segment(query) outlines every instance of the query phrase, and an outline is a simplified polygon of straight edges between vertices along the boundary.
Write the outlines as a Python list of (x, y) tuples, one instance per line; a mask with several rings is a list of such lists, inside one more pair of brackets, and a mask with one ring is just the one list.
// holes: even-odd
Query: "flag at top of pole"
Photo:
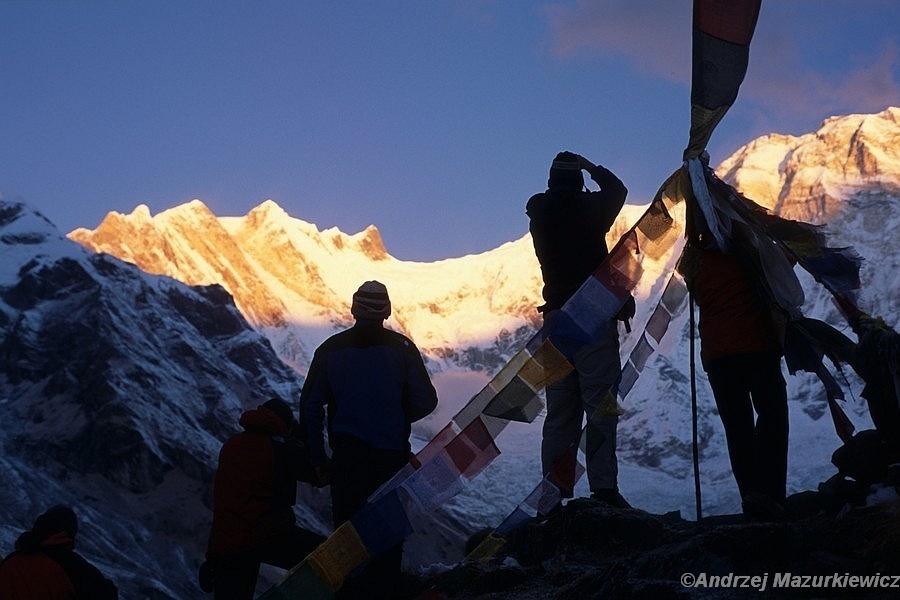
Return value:
[(735, 100), (746, 73), (749, 60), (749, 47), (759, 15), (761, 0), (694, 0), (693, 9), (691, 118), (690, 139), (683, 157), (684, 161), (698, 157), (705, 149), (713, 131)]

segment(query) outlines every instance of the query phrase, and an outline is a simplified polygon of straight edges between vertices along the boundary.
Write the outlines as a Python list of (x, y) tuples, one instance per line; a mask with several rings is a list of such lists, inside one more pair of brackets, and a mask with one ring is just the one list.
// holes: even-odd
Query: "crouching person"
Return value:
[(16, 542), (15, 549), (0, 565), (0, 599), (29, 599), (66, 600), (77, 598), (96, 600), (114, 600), (118, 598), (117, 587), (94, 566), (74, 551), (78, 523), (75, 513), (67, 506), (58, 505), (51, 508), (37, 518), (31, 530), (24, 532)]
[(253, 598), (261, 562), (289, 570), (326, 539), (320, 535), (297, 526), (293, 510), (296, 499), (296, 482), (309, 480), (306, 471), (311, 471), (304, 448), (295, 436), (297, 423), (289, 406), (281, 399), (272, 399), (257, 408), (244, 412), (239, 421), (244, 430), (228, 439), (221, 449), (214, 483), (213, 506), (213, 521), (207, 553), (207, 562), (201, 569), (201, 585), (207, 591), (214, 591), (216, 600), (249, 600)]

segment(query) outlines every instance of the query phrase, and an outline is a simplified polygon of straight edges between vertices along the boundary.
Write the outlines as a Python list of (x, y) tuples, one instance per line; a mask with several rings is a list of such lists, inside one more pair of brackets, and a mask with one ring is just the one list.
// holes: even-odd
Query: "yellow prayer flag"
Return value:
[(524, 364), (518, 375), (530, 386), (537, 391), (563, 378), (572, 371), (573, 367), (566, 358), (551, 342), (548, 337), (538, 346), (531, 359)]
[(330, 537), (310, 554), (308, 558), (310, 564), (332, 590), (337, 591), (352, 571), (369, 560), (370, 556), (366, 548), (352, 523), (348, 521), (339, 526)]

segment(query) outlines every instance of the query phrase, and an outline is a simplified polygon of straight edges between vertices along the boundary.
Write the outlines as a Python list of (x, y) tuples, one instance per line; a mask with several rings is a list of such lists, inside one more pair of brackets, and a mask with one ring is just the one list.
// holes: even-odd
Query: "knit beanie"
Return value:
[(391, 304), (386, 287), (381, 283), (375, 280), (364, 282), (353, 296), (351, 309), (351, 313), (356, 319), (375, 320), (383, 320), (390, 316), (391, 312)]
[(565, 151), (557, 154), (551, 165), (548, 183), (548, 189), (553, 190), (569, 190), (580, 191), (584, 186), (584, 181), (579, 164), (578, 156), (571, 152)]

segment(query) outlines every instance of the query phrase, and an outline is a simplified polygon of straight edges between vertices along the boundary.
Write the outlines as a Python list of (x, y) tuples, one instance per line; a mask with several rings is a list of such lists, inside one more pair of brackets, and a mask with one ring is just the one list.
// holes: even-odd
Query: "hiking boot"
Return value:
[(632, 508), (630, 504), (623, 497), (618, 490), (619, 489), (602, 489), (593, 491), (590, 497), (595, 500), (614, 508), (618, 508), (622, 509), (627, 508)]
[(750, 492), (742, 498), (742, 510), (744, 515), (752, 519), (764, 521), (783, 521), (787, 520), (788, 514), (786, 508), (779, 502), (766, 495), (759, 492)]

